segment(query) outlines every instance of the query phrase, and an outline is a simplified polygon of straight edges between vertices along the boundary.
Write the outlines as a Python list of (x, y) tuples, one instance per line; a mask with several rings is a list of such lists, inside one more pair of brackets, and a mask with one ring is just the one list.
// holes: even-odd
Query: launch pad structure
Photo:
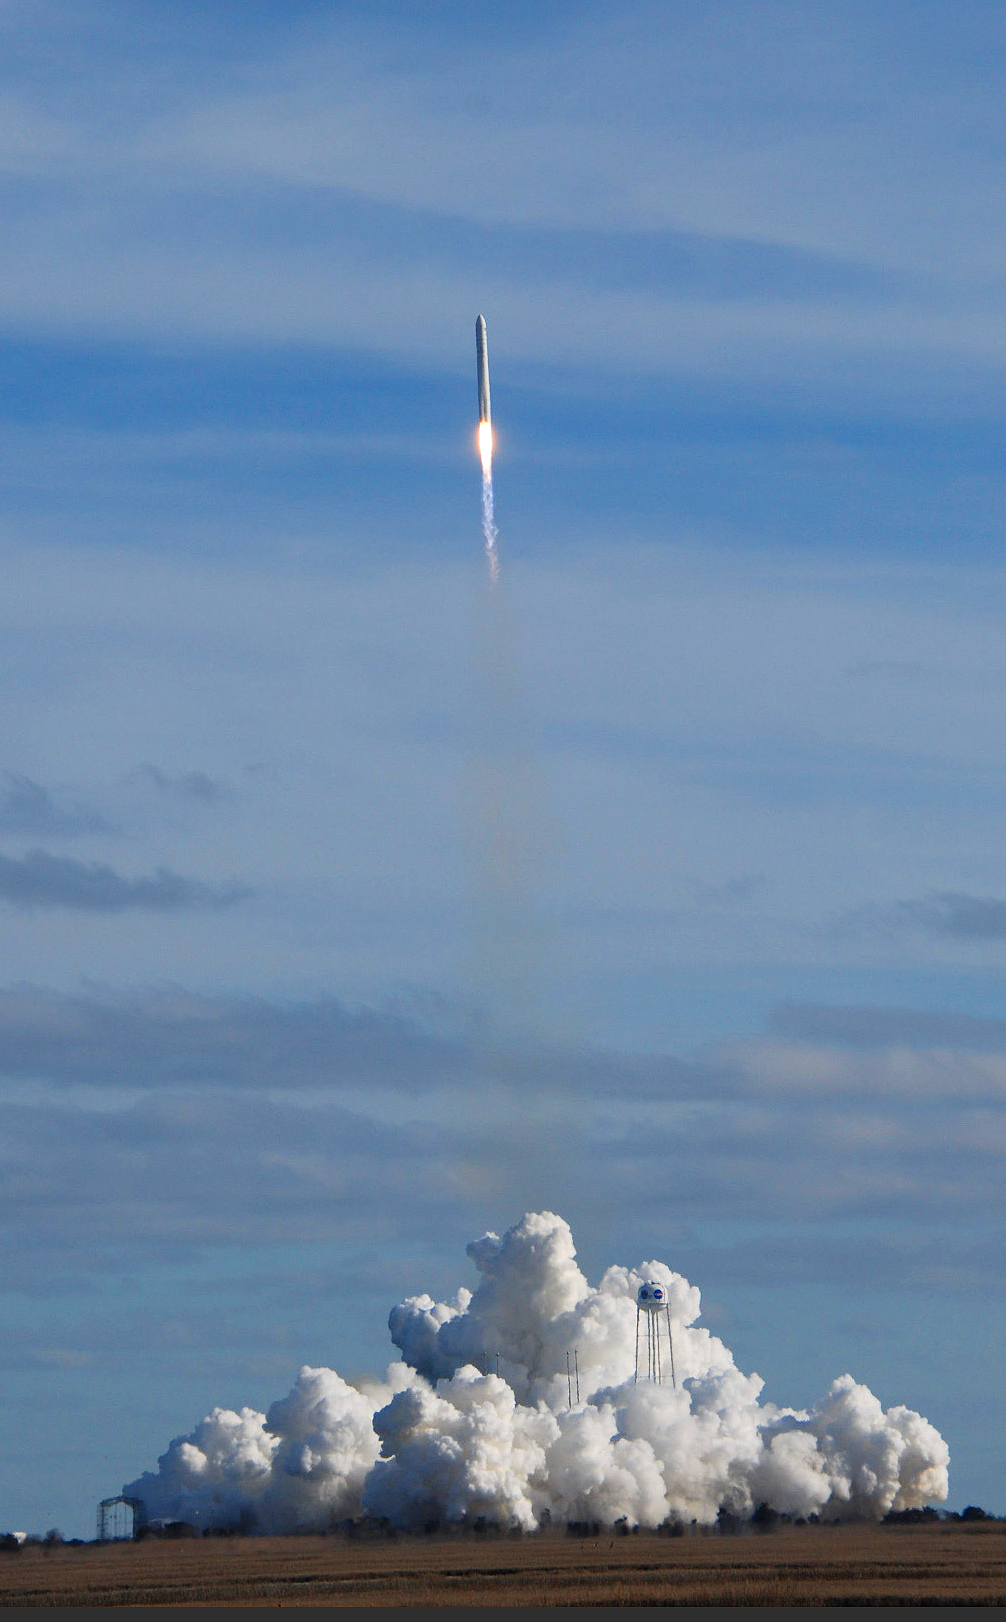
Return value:
[[(645, 1280), (637, 1291), (637, 1304), (635, 1354), (635, 1383), (642, 1379), (659, 1385), (664, 1383), (664, 1345), (666, 1350), (671, 1386), (676, 1390), (676, 1382), (669, 1300), (665, 1288), (659, 1284)], [(640, 1342), (640, 1325), (645, 1326), (645, 1343), (646, 1359), (645, 1374), (642, 1369)]]
[(146, 1523), (146, 1505), (141, 1498), (118, 1495), (103, 1500), (98, 1504), (96, 1532), (98, 1542), (127, 1540), (135, 1537)]

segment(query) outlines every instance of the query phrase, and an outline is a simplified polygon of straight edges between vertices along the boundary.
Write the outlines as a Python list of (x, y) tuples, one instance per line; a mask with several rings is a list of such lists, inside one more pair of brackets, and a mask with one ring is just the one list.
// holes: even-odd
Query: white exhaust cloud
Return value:
[[(873, 1517), (947, 1498), (949, 1453), (945, 1441), (925, 1418), (902, 1405), (885, 1410), (870, 1390), (843, 1373), (807, 1411), (761, 1403), (762, 1379), (738, 1370), (727, 1347), (697, 1323), (700, 1291), (661, 1261), (609, 1268), (594, 1288), (577, 1266), (570, 1228), (560, 1216), (531, 1212), (501, 1237), (489, 1233), (467, 1248), (480, 1276), (475, 1292), (462, 1287), (450, 1304), (419, 1294), (394, 1307), (388, 1324), (403, 1361), (390, 1364), (384, 1378), (348, 1383), (330, 1369), (303, 1368), (291, 1392), (264, 1413), (216, 1408), (188, 1436), (173, 1440), (157, 1467), (122, 1488), (145, 1502), (150, 1517), (179, 1518), (205, 1528), (239, 1527), (265, 1533), (322, 1530), (360, 1514), (385, 1518), (400, 1529), (486, 1520), (512, 1529), (587, 1520), (654, 1527), (671, 1520), (712, 1524), (721, 1508), (744, 1518), (762, 1503), (790, 1516)], [(645, 1279), (663, 1284), (670, 1304), (677, 1386), (635, 1380), (636, 1291)], [(566, 1354), (575, 1354), (581, 1395), (571, 1392)]]
[(483, 540), (490, 578), (494, 583), (499, 577), (499, 556), (497, 546), (498, 531), (494, 514), (494, 495), (491, 460), (487, 468), (484, 460), (483, 467), (481, 501)]

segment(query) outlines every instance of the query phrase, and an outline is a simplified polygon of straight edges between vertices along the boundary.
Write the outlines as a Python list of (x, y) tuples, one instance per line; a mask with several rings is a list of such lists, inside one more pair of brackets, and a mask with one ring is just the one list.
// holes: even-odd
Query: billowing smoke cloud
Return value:
[[(303, 1368), (290, 1394), (263, 1413), (214, 1409), (189, 1436), (172, 1441), (155, 1474), (147, 1472), (122, 1490), (145, 1501), (150, 1516), (180, 1518), (205, 1528), (239, 1526), (263, 1532), (321, 1530), (360, 1514), (383, 1517), (400, 1528), (487, 1520), (512, 1529), (587, 1520), (654, 1527), (671, 1520), (713, 1523), (721, 1507), (743, 1517), (762, 1503), (794, 1516), (873, 1517), (947, 1498), (948, 1448), (932, 1424), (907, 1407), (884, 1409), (872, 1393), (846, 1373), (807, 1411), (760, 1403), (761, 1378), (740, 1372), (722, 1341), (697, 1325), (700, 1291), (661, 1261), (609, 1268), (593, 1288), (577, 1266), (570, 1228), (558, 1215), (529, 1213), (501, 1237), (489, 1233), (467, 1248), (481, 1278), (474, 1293), (463, 1287), (449, 1304), (421, 1294), (394, 1307), (388, 1325), (404, 1360), (390, 1365), (384, 1379), (350, 1384), (330, 1369)], [(636, 1292), (644, 1279), (663, 1284), (670, 1304), (676, 1384), (635, 1380)], [(568, 1355), (575, 1354), (580, 1396), (570, 1384)]]

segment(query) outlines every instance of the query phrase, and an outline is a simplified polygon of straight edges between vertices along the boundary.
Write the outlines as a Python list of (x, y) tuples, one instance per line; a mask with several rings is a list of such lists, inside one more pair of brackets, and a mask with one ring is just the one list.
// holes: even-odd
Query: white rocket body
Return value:
[(481, 314), (477, 317), (476, 327), (477, 378), (478, 394), (479, 422), (491, 425), (490, 393), (488, 363), (486, 324), (484, 318)]

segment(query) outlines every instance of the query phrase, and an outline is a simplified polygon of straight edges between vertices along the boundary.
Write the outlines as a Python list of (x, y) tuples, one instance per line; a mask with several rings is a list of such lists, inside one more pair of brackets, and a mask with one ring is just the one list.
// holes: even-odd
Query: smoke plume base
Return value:
[[(945, 1441), (928, 1421), (904, 1406), (884, 1410), (872, 1392), (845, 1373), (806, 1411), (759, 1402), (763, 1380), (738, 1370), (726, 1346), (699, 1326), (700, 1291), (661, 1261), (608, 1269), (594, 1288), (577, 1267), (570, 1228), (558, 1215), (531, 1212), (501, 1237), (490, 1233), (467, 1247), (480, 1277), (474, 1292), (461, 1287), (452, 1303), (416, 1295), (393, 1308), (388, 1324), (403, 1361), (390, 1364), (384, 1378), (348, 1383), (331, 1369), (303, 1367), (291, 1392), (264, 1413), (216, 1408), (187, 1436), (174, 1439), (152, 1472), (122, 1488), (145, 1503), (149, 1517), (179, 1518), (204, 1528), (240, 1527), (265, 1533), (323, 1530), (360, 1515), (381, 1517), (400, 1529), (487, 1521), (517, 1530), (587, 1521), (656, 1527), (671, 1521), (713, 1524), (721, 1509), (743, 1518), (763, 1503), (781, 1514), (870, 1519), (947, 1498), (949, 1454)], [(665, 1286), (673, 1325), (678, 1387), (634, 1381), (635, 1293), (645, 1279)], [(571, 1406), (565, 1357), (576, 1350), (582, 1399)]]

